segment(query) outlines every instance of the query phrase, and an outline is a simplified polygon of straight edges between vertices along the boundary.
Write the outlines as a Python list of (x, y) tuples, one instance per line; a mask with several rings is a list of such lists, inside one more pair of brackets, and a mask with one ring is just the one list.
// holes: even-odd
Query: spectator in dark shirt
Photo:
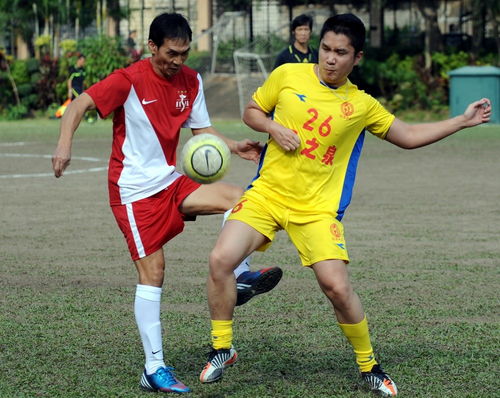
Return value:
[(304, 14), (302, 14), (293, 19), (291, 26), (291, 33), (293, 37), (293, 42), (286, 48), (281, 51), (278, 56), (275, 63), (274, 68), (286, 63), (318, 63), (318, 54), (317, 50), (310, 47), (309, 42), (312, 34), (313, 20), (311, 16)]
[(75, 65), (69, 68), (69, 77), (67, 82), (68, 92), (68, 98), (73, 100), (81, 94), (84, 90), (85, 68), (84, 70), (85, 62), (85, 57), (82, 53), (78, 57)]

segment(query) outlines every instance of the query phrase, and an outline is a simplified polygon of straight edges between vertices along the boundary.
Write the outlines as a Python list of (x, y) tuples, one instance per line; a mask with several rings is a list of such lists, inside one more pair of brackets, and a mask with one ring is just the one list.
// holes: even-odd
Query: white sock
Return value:
[[(238, 278), (242, 273), (246, 271), (250, 271), (251, 256), (248, 256), (243, 260), (233, 272), (234, 272), (236, 278)], [(224, 213), (223, 221), (222, 225), (224, 225), (227, 219), (233, 210), (231, 208)]]
[(159, 368), (164, 366), (162, 341), (160, 317), (160, 305), (162, 290), (161, 288), (147, 285), (142, 285), (138, 284), (136, 288), (134, 311), (137, 324), (140, 334), (145, 354), (145, 368), (147, 374), (152, 374)]

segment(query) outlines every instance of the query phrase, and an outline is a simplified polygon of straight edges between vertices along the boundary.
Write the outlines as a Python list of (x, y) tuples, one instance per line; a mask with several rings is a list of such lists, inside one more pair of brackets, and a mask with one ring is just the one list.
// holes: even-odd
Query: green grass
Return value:
[[(376, 354), (397, 383), (402, 397), (498, 397), (499, 349), (500, 345), (498, 288), (500, 257), (500, 161), (500, 126), (483, 126), (458, 133), (436, 145), (407, 152), (368, 136), (360, 163), (353, 201), (344, 219), (352, 279), (367, 312)], [(58, 180), (52, 177), (1, 178), (0, 289), (0, 398), (150, 397), (137, 387), (144, 358), (133, 315), (133, 298), (137, 275), (107, 203), (106, 171), (68, 175)], [(254, 265), (280, 265), (284, 270), (283, 280), (274, 291), (235, 310), (235, 342), (241, 361), (228, 371), (221, 383), (203, 386), (197, 381), (209, 347), (209, 319), (205, 291), (208, 255), (221, 224), (221, 216), (209, 216), (187, 224), (184, 232), (166, 246), (167, 271), (162, 305), (165, 351), (169, 363), (175, 366), (179, 378), (194, 389), (190, 397), (370, 397), (360, 384), (352, 353), (310, 271), (300, 267), (296, 251), (282, 232), (268, 251), (254, 255)], [(59, 122), (46, 119), (17, 122), (0, 122), (0, 175), (51, 172), (49, 158), (12, 158), (2, 154), (51, 155), (57, 140)], [(90, 166), (78, 156), (97, 157), (104, 166), (110, 151), (111, 122), (102, 120), (93, 125), (83, 123), (76, 135), (70, 171)], [(226, 180), (244, 186), (252, 176), (256, 166), (235, 158)], [(234, 137), (248, 136), (264, 139), (264, 135), (250, 132), (237, 121), (218, 122), (216, 127)]]

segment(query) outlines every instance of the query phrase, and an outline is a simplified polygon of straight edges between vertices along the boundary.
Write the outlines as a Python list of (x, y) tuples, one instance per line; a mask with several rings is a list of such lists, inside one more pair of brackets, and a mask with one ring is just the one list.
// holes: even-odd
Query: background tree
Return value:
[(384, 0), (371, 0), (369, 8), (370, 14), (369, 32), (370, 44), (371, 47), (378, 48), (382, 47), (384, 40)]
[(497, 65), (498, 63), (498, 55), (500, 51), (500, 36), (498, 27), (500, 15), (500, 2), (497, 0), (470, 0), (469, 6), (471, 11), (472, 25), (472, 46), (471, 50), (474, 61), (485, 50), (486, 27), (488, 22), (491, 22), (493, 29), (493, 37), (495, 38), (497, 50)]
[(13, 95), (18, 106), (21, 104), (18, 92), (17, 86), (11, 72), (8, 60), (7, 60), (5, 55), (3, 51), (0, 51), (0, 71), (6, 71), (7, 76), (12, 88)]
[(443, 50), (443, 42), (441, 32), (438, 23), (438, 16), (439, 0), (417, 0), (417, 5), (419, 10), (425, 21), (425, 36), (424, 45), (425, 69), (430, 70), (432, 62), (431, 54), (435, 52)]

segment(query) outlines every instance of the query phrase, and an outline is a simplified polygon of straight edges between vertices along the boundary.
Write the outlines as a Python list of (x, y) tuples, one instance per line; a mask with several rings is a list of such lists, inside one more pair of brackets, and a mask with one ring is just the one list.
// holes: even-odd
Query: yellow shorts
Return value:
[(348, 263), (349, 259), (344, 238), (344, 231), (342, 223), (336, 219), (334, 213), (308, 213), (295, 211), (270, 198), (267, 198), (251, 189), (242, 196), (229, 217), (228, 220), (238, 220), (249, 225), (268, 238), (270, 242), (257, 249), (263, 251), (269, 247), (275, 236), (276, 232), (282, 229), (286, 231), (297, 250), (303, 266), (310, 266), (320, 261), (334, 259), (342, 260)]

